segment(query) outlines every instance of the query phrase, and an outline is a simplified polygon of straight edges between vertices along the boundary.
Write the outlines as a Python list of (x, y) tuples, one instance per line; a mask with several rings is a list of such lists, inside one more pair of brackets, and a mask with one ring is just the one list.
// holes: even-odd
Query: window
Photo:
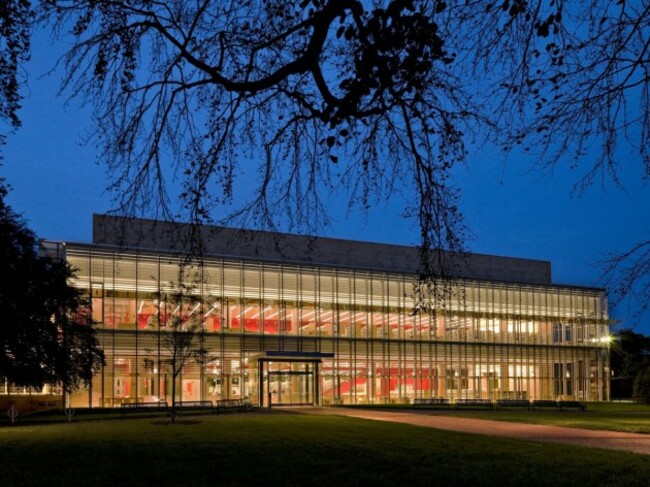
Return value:
[(557, 322), (553, 322), (552, 325), (552, 335), (553, 343), (561, 343), (562, 341), (562, 324)]
[(566, 342), (572, 342), (573, 340), (573, 324), (568, 323), (564, 325), (564, 337)]
[(555, 363), (554, 366), (553, 382), (554, 384), (554, 396), (560, 396), (564, 394), (564, 393), (563, 364), (559, 363)]

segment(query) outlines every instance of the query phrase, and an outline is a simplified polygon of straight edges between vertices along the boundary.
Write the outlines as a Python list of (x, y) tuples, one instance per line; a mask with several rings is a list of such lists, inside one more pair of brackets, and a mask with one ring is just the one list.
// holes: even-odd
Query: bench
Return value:
[(156, 401), (152, 402), (145, 402), (123, 403), (120, 405), (121, 415), (123, 418), (127, 412), (143, 412), (155, 410), (160, 411), (168, 411), (169, 407), (166, 401)]
[(556, 410), (558, 410), (558, 404), (556, 401), (550, 400), (533, 400), (531, 404), (531, 410), (535, 411), (536, 410), (540, 410), (544, 408), (552, 408)]
[(180, 401), (176, 403), (177, 414), (182, 415), (183, 412), (196, 411), (206, 411), (211, 414), (215, 414), (215, 410), (212, 400), (204, 400), (202, 401)]
[(413, 402), (413, 408), (422, 407), (449, 407), (450, 403), (448, 399), (444, 398), (415, 398)]
[(531, 404), (528, 400), (516, 399), (499, 399), (496, 403), (496, 409), (515, 408), (524, 407), (530, 410), (531, 408)]
[(462, 407), (475, 408), (486, 408), (493, 409), (493, 402), (489, 399), (480, 399), (476, 398), (474, 399), (457, 399), (455, 404), (456, 410)]
[(248, 412), (253, 410), (253, 406), (250, 400), (246, 399), (223, 399), (217, 400), (216, 411), (217, 415), (221, 413), (226, 414), (229, 412)]
[(57, 402), (53, 401), (38, 401), (37, 403), (37, 407), (42, 408), (48, 407), (49, 408), (53, 408), (57, 407)]
[(560, 411), (566, 411), (570, 409), (576, 409), (582, 412), (586, 412), (587, 408), (585, 404), (578, 401), (572, 401), (562, 400), (557, 402), (557, 406)]

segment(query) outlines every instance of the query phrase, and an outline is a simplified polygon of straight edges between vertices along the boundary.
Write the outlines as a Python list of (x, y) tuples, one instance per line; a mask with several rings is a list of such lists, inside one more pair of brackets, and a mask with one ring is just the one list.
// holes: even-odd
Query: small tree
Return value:
[(161, 336), (161, 346), (169, 353), (166, 361), (170, 368), (172, 379), (172, 395), (171, 421), (174, 425), (177, 413), (176, 388), (178, 379), (184, 367), (192, 363), (203, 364), (208, 356), (207, 351), (203, 346), (203, 316), (200, 310), (200, 305), (192, 303), (192, 297), (195, 286), (184, 282), (184, 270), (182, 265), (179, 271), (179, 282), (170, 284), (171, 291), (167, 293), (163, 292), (159, 294), (159, 307), (158, 320)]

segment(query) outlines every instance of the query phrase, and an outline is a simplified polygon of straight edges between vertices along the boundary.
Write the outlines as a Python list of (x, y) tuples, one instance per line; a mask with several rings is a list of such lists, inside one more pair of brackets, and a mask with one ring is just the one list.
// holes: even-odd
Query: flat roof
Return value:
[[(420, 270), (420, 249), (416, 247), (273, 232), (213, 226), (193, 225), (173, 222), (95, 214), (93, 218), (93, 244), (112, 246), (125, 250), (133, 250), (185, 254), (191, 249), (201, 248), (204, 256), (250, 259), (317, 266), (328, 266), (410, 274), (418, 274)], [(551, 285), (551, 265), (549, 261), (467, 253), (463, 254), (447, 254), (452, 276), (457, 278)]]

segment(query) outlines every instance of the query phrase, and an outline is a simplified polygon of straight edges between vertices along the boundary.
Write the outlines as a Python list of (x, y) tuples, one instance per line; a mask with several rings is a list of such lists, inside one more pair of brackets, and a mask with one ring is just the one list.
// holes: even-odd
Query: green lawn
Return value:
[(106, 421), (76, 421), (72, 423), (8, 426), (0, 426), (0, 486), (42, 485), (112, 485), (259, 485), (308, 485), (312, 486), (365, 485), (379, 486), (402, 485), (569, 485), (646, 486), (650, 473), (650, 457), (621, 452), (467, 435), (405, 425), (331, 416), (314, 416), (276, 412), (183, 418), (188, 424), (168, 425), (162, 417)]
[[(650, 406), (642, 404), (622, 403), (588, 403), (587, 413), (571, 411), (567, 412), (557, 412), (553, 410), (545, 410), (532, 412), (520, 409), (511, 409), (498, 411), (492, 410), (465, 410), (445, 409), (433, 409), (429, 411), (433, 414), (444, 414), (462, 417), (527, 423), (542, 424), (579, 428), (596, 429), (650, 434)], [(413, 411), (411, 406), (403, 406), (395, 409)]]
[(454, 415), (496, 420), (542, 424), (579, 428), (596, 429), (650, 434), (650, 406), (644, 405), (609, 403), (588, 404), (588, 409), (586, 413), (574, 412), (557, 412), (548, 410), (532, 412), (518, 410), (514, 409), (501, 411), (476, 411), (458, 412), (454, 411)]
[[(650, 405), (626, 403), (589, 403), (587, 413), (573, 412), (558, 412), (551, 410), (546, 410), (533, 412), (519, 409), (512, 409), (500, 411), (476, 410), (436, 409), (417, 409), (432, 414), (440, 414), (483, 419), (574, 427), (650, 434)], [(121, 420), (121, 411), (117, 409), (77, 409), (72, 421), (89, 420)], [(61, 410), (18, 416), (18, 423), (23, 424), (49, 423), (66, 422), (66, 418)], [(408, 405), (378, 405), (376, 406), (344, 406), (356, 408), (377, 408), (412, 412), (413, 408)], [(129, 418), (155, 416), (164, 417), (162, 413), (150, 412), (140, 413), (128, 412)], [(0, 427), (9, 423), (9, 418), (5, 415), (0, 415)], [(194, 414), (190, 412), (185, 414)]]

